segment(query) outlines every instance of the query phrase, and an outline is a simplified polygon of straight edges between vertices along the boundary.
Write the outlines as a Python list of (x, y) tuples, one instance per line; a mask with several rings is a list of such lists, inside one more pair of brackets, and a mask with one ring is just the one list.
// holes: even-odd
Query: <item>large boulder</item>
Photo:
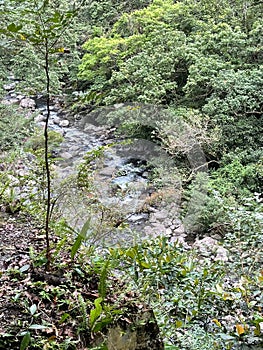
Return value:
[(139, 304), (137, 306), (133, 305), (131, 310), (121, 317), (115, 324), (110, 326), (104, 336), (104, 337), (96, 341), (97, 346), (101, 341), (106, 345), (108, 350), (164, 350), (164, 345), (162, 340), (160, 337), (159, 329), (152, 310)]
[(30, 98), (23, 98), (20, 102), (20, 107), (28, 109), (30, 109), (34, 110), (36, 108), (36, 104), (34, 100)]

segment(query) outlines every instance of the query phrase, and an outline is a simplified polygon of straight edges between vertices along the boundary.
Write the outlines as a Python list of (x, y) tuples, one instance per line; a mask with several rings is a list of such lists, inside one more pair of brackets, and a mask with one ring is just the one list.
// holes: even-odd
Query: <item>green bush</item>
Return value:
[(4, 104), (0, 104), (0, 141), (1, 139), (0, 147), (0, 151), (4, 151), (9, 150), (13, 148), (19, 148), (24, 142), (31, 133), (32, 133), (33, 129), (32, 117), (29, 118), (25, 116), (24, 112), (16, 107), (9, 105)]
[[(201, 349), (208, 350), (235, 349), (245, 345), (262, 345), (263, 341), (261, 327), (263, 319), (260, 313), (262, 303), (260, 296), (262, 292), (263, 284), (260, 263), (263, 257), (259, 247), (256, 256), (251, 246), (246, 246), (242, 253), (251, 254), (251, 259), (247, 261), (247, 256), (238, 254), (240, 241), (236, 237), (236, 241), (229, 239), (224, 247), (227, 247), (229, 261), (225, 263), (221, 261), (213, 261), (212, 255), (200, 253), (191, 248), (185, 248), (176, 243), (171, 243), (167, 238), (159, 237), (153, 240), (149, 239), (128, 249), (120, 248), (109, 250), (113, 266), (127, 282), (131, 279), (131, 286), (140, 292), (143, 297), (153, 308), (161, 331), (168, 349), (184, 349), (194, 350)], [(251, 233), (260, 228), (253, 224), (254, 216), (249, 217), (243, 214), (244, 220), (241, 224), (242, 230), (247, 230), (247, 235), (243, 237), (243, 241), (247, 241), (249, 235), (247, 223), (250, 227)], [(259, 225), (260, 216), (256, 221)]]

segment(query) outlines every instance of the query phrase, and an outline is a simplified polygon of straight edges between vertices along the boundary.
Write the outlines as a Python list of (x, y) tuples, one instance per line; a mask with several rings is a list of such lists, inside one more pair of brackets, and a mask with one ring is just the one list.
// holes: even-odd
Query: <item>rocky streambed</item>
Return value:
[[(111, 211), (121, 223), (118, 227), (118, 233), (108, 227), (106, 234), (101, 232), (104, 242), (122, 243), (147, 236), (153, 236), (163, 234), (170, 236), (172, 240), (178, 239), (184, 243), (185, 234), (183, 225), (179, 218), (179, 212), (178, 201), (180, 201), (180, 191), (173, 188), (158, 191), (149, 186), (147, 162), (140, 149), (123, 146), (122, 140), (118, 140), (114, 136), (113, 130), (102, 125), (98, 125), (88, 113), (83, 112), (77, 115), (69, 115), (60, 107), (59, 99), (54, 99), (50, 109), (49, 129), (63, 135), (63, 141), (54, 152), (57, 159), (54, 166), (55, 174), (55, 184), (59, 199), (57, 203), (60, 214), (65, 217), (71, 226), (78, 230), (93, 215), (92, 220), (97, 230), (99, 213), (97, 209), (92, 213), (90, 202), (76, 186), (76, 178), (78, 171), (78, 167), (83, 161), (85, 154), (100, 147), (105, 147), (103, 158), (93, 180), (94, 189), (105, 211)], [(34, 121), (40, 128), (44, 128), (47, 112), (44, 98), (40, 96), (32, 98), (26, 97), (22, 94), (15, 92), (15, 81), (5, 86), (7, 93), (4, 103), (9, 104), (17, 104), (30, 115), (34, 114)], [(96, 242), (101, 240), (96, 237)]]
[[(188, 238), (184, 226), (180, 218), (181, 195), (182, 191), (180, 182), (156, 190), (149, 182), (149, 168), (147, 164), (147, 151), (144, 151), (139, 143), (132, 146), (123, 144), (123, 140), (114, 136), (114, 129), (105, 126), (97, 123), (93, 115), (85, 111), (75, 116), (61, 108), (59, 98), (52, 101), (49, 123), (49, 130), (53, 130), (63, 136), (63, 141), (54, 151), (56, 159), (54, 166), (55, 177), (52, 184), (55, 189), (57, 211), (77, 232), (89, 219), (91, 228), (88, 234), (88, 240), (99, 245), (133, 244), (136, 240), (159, 235), (167, 235), (171, 241), (179, 241), (188, 248)], [(39, 128), (44, 128), (47, 112), (44, 98), (40, 96), (29, 98), (15, 91), (15, 81), (5, 86), (7, 94), (4, 103), (9, 104), (16, 104), (26, 111), (28, 115), (34, 115), (34, 120)], [(97, 170), (93, 172), (91, 190), (86, 192), (79, 189), (77, 182), (79, 167), (85, 160), (85, 154), (97, 150), (103, 146), (103, 157), (94, 166)]]

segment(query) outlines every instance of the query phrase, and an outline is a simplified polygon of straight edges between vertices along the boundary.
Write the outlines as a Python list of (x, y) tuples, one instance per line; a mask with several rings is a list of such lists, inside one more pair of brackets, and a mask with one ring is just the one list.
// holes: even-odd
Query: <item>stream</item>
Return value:
[[(60, 133), (63, 137), (63, 141), (55, 151), (55, 155), (58, 159), (54, 167), (56, 175), (53, 185), (57, 196), (56, 203), (59, 215), (65, 218), (69, 225), (79, 232), (85, 222), (90, 221), (90, 228), (87, 233), (87, 242), (100, 245), (125, 245), (133, 243), (137, 240), (164, 234), (170, 237), (171, 241), (177, 240), (186, 245), (185, 239), (186, 235), (182, 223), (179, 218), (179, 211), (180, 193), (173, 190), (169, 194), (154, 190), (149, 185), (149, 170), (146, 157), (138, 145), (136, 147), (124, 146), (122, 142), (114, 137), (113, 130), (97, 124), (87, 115), (83, 114), (72, 117), (66, 114), (60, 107), (57, 100), (51, 107), (49, 129)], [(36, 114), (34, 120), (40, 128), (44, 127), (47, 112), (44, 100), (40, 97), (32, 99), (15, 92), (11, 84), (5, 87), (7, 91), (6, 104), (19, 104), (20, 107)], [(82, 191), (77, 185), (78, 168), (83, 161), (83, 157), (89, 152), (102, 146), (106, 147), (102, 159), (94, 164), (95, 170), (92, 191)], [(117, 146), (106, 146), (114, 143)]]

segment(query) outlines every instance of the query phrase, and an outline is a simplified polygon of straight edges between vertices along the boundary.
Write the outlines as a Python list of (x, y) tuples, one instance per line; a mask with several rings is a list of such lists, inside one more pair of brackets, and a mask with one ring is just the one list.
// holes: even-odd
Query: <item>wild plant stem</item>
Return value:
[(46, 269), (49, 270), (51, 263), (50, 240), (49, 232), (50, 230), (50, 223), (51, 201), (51, 177), (49, 163), (49, 156), (48, 158), (49, 150), (49, 142), (48, 127), (50, 115), (50, 86), (49, 63), (49, 53), (48, 40), (49, 39), (45, 38), (45, 65), (46, 85), (46, 89), (47, 99), (46, 101), (47, 113), (44, 130), (45, 148), (45, 167), (47, 183), (47, 193), (45, 223), (45, 229), (46, 251), (46, 260), (47, 258)]

